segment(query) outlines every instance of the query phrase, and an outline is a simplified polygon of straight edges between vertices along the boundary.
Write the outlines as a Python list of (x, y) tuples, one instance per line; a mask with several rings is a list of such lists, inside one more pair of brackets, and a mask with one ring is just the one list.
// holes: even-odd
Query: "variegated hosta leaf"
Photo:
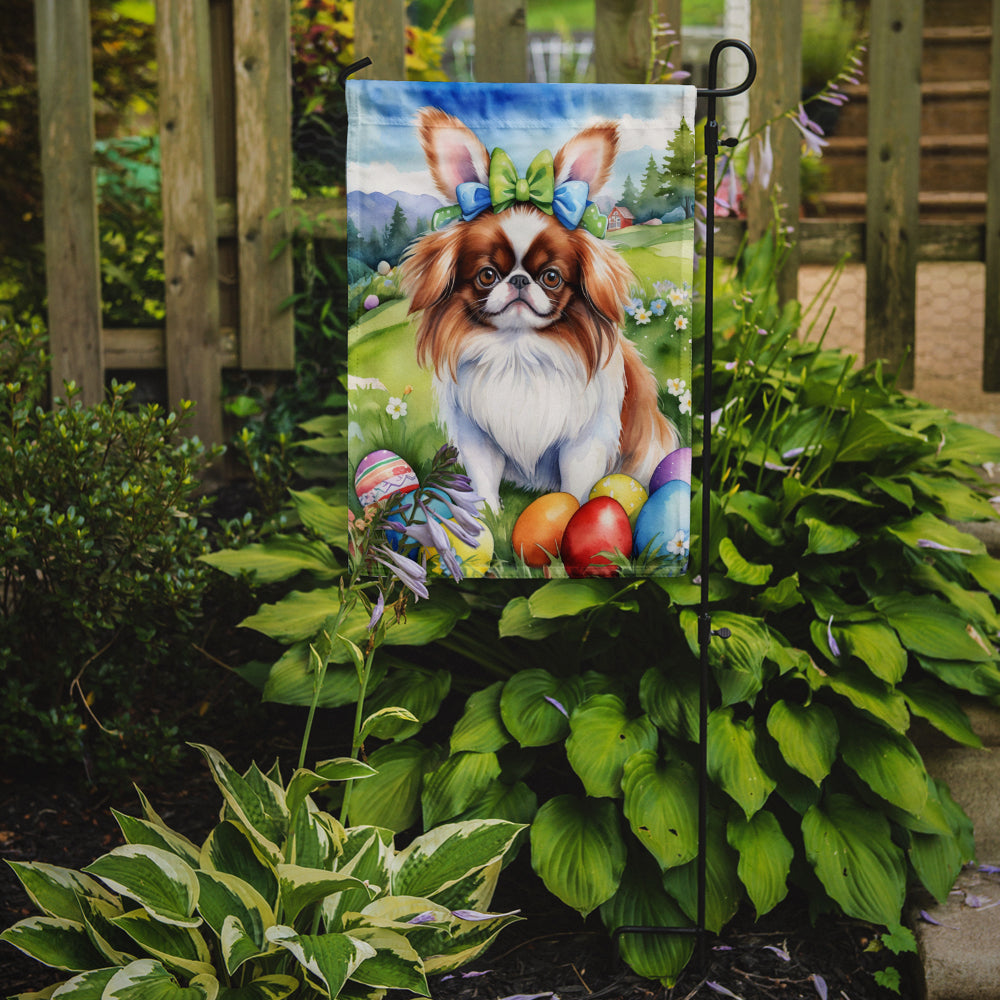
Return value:
[(210, 953), (202, 935), (194, 929), (158, 922), (144, 910), (138, 909), (114, 918), (112, 922), (149, 954), (159, 959), (170, 968), (182, 970), (188, 975), (208, 974), (213, 972)]
[(831, 794), (821, 803), (810, 808), (803, 819), (802, 827), (806, 856), (826, 890), (848, 916), (883, 925), (893, 925), (899, 922), (905, 891), (905, 866), (901, 849), (893, 843), (889, 824), (883, 814), (865, 806), (847, 794)]
[(0, 933), (0, 940), (9, 943), (38, 961), (53, 968), (76, 972), (105, 966), (105, 960), (95, 949), (82, 923), (62, 918), (42, 916), (33, 916), (20, 921)]
[(348, 889), (326, 898), (322, 902), (323, 919), (326, 930), (343, 930), (342, 919), (345, 913), (361, 911), (370, 901), (372, 892), (384, 892), (389, 886), (392, 849), (391, 832), (372, 827), (352, 827), (347, 832), (337, 869), (342, 874), (356, 877), (367, 887)]
[(696, 856), (698, 850), (697, 781), (690, 765), (677, 760), (660, 760), (654, 751), (646, 750), (635, 754), (625, 762), (622, 784), (624, 795), (624, 813), (636, 837), (657, 861), (662, 870), (686, 863)]
[(429, 828), (454, 818), (475, 802), (500, 775), (501, 769), (495, 752), (461, 752), (449, 756), (437, 769), (426, 776), (421, 797), (424, 826)]
[(353, 758), (336, 758), (317, 764), (313, 770), (303, 768), (296, 770), (289, 782), (285, 795), (286, 806), (290, 815), (294, 815), (308, 796), (330, 782), (371, 777), (377, 773), (373, 767)]
[[(36, 998), (51, 997), (57, 1000), (99, 1000), (103, 997), (105, 988), (121, 967), (116, 966), (106, 968), (91, 970), (73, 977), (60, 985), (53, 991), (51, 987), (43, 993), (20, 994), (19, 998), (26, 1000), (30, 997)], [(18, 1000), (17, 996), (10, 1000)]]
[[(707, 827), (706, 866), (705, 926), (714, 933), (719, 933), (724, 925), (732, 918), (744, 896), (744, 890), (737, 874), (737, 856), (727, 843), (724, 818), (713, 810), (709, 815)], [(681, 866), (673, 868), (663, 873), (662, 880), (664, 888), (677, 902), (692, 921), (697, 919), (698, 901), (698, 859)]]
[(289, 817), (283, 789), (258, 771), (251, 769), (247, 776), (242, 776), (231, 767), (222, 755), (212, 748), (204, 745), (194, 744), (203, 754), (208, 762), (215, 781), (228, 807), (239, 821), (244, 825), (267, 858), (273, 863), (277, 863), (281, 854), (279, 846), (286, 836)]
[(734, 720), (732, 707), (713, 709), (708, 720), (707, 768), (710, 778), (739, 804), (748, 818), (761, 808), (777, 784), (760, 766), (756, 754), (756, 735), (753, 718), (742, 721)]
[(480, 868), (435, 894), (435, 901), (452, 910), (466, 908), (485, 911), (490, 907), (506, 857), (503, 857), (484, 867)]
[(477, 914), (474, 919), (467, 919), (467, 910), (452, 910), (454, 921), (450, 933), (429, 956), (425, 956), (424, 967), (427, 974), (439, 974), (457, 969), (476, 959), (485, 951), (504, 927), (521, 919), (516, 911), (500, 914)]
[(618, 798), (622, 793), (621, 788), (623, 767), (627, 759), (639, 750), (654, 750), (658, 741), (658, 731), (649, 717), (645, 715), (631, 720), (626, 713), (624, 701), (613, 695), (593, 695), (576, 708), (571, 715), (570, 724), (571, 733), (566, 742), (566, 754), (571, 767), (581, 780), (588, 796)]
[(300, 981), (292, 976), (277, 974), (262, 976), (244, 985), (237, 987), (223, 987), (219, 994), (217, 1000), (284, 1000), (292, 995), (300, 986)]
[(404, 989), (421, 996), (430, 996), (421, 957), (403, 935), (385, 928), (366, 926), (354, 928), (350, 933), (352, 938), (366, 942), (375, 950), (375, 955), (363, 961), (351, 975), (351, 979), (368, 986), (390, 989)]
[[(276, 922), (273, 910), (264, 898), (248, 883), (226, 873), (198, 871), (200, 894), (198, 907), (201, 915), (222, 941), (224, 928), (228, 920), (238, 921), (240, 934), (236, 934), (234, 928), (229, 931), (230, 941), (248, 937), (256, 954), (266, 950), (264, 931)], [(226, 949), (227, 970), (231, 975), (247, 957), (245, 945), (239, 944), (239, 961), (230, 965), (230, 957), (234, 955), (232, 947)]]
[(727, 830), (728, 843), (740, 853), (737, 872), (759, 917), (768, 912), (788, 894), (787, 879), (794, 854), (794, 849), (783, 833), (775, 816), (766, 810), (761, 810), (748, 820), (743, 817), (736, 817), (729, 822)]
[(305, 907), (324, 899), (329, 896), (347, 889), (359, 889), (369, 893), (369, 899), (374, 895), (374, 891), (369, 889), (362, 880), (338, 871), (326, 871), (285, 864), (279, 864), (278, 869), (282, 909), (285, 918), (293, 922)]
[(143, 958), (116, 972), (105, 988), (102, 1000), (216, 1000), (219, 993), (219, 984), (213, 975), (200, 975), (191, 980), (187, 987), (180, 986), (175, 977), (157, 961)]
[(164, 826), (150, 821), (129, 816), (113, 809), (111, 810), (127, 842), (131, 844), (142, 844), (159, 848), (173, 853), (193, 867), (197, 866), (200, 852), (198, 847), (187, 838)]
[(500, 860), (510, 848), (522, 826), (501, 820), (482, 820), (446, 824), (419, 836), (394, 858), (391, 879), (391, 891), (395, 894), (422, 896), (432, 898), (465, 877)]
[(289, 840), (285, 847), (286, 861), (309, 868), (328, 869), (336, 867), (336, 860), (340, 852), (345, 835), (343, 826), (332, 816), (317, 809), (311, 799), (307, 799), (304, 805), (294, 813)]
[[(607, 930), (613, 933), (618, 927), (690, 927), (692, 923), (674, 900), (663, 889), (655, 863), (638, 855), (630, 859), (616, 893), (600, 907), (600, 915)], [(618, 947), (621, 956), (637, 974), (672, 986), (692, 955), (695, 937), (690, 934), (627, 934), (620, 935)]]
[(839, 731), (833, 712), (826, 706), (818, 702), (802, 705), (777, 699), (767, 716), (767, 730), (778, 744), (783, 758), (792, 767), (809, 778), (818, 786), (830, 772), (835, 758), (839, 737)]
[(622, 837), (615, 803), (605, 799), (581, 799), (568, 794), (551, 798), (541, 806), (532, 825), (530, 834), (532, 866), (552, 893), (585, 916), (614, 894), (619, 885), (626, 861), (626, 847)]
[(502, 681), (498, 681), (471, 695), (466, 702), (465, 709), (462, 716), (455, 725), (451, 736), (450, 749), (452, 754), (462, 751), (495, 752), (510, 742), (511, 738), (503, 724), (500, 708), (500, 696), (504, 685)]
[(205, 871), (217, 871), (234, 876), (251, 885), (273, 908), (277, 905), (278, 887), (277, 875), (273, 866), (250, 836), (243, 825), (232, 821), (224, 821), (216, 826), (205, 841), (201, 849), (200, 868)]
[(312, 980), (319, 983), (333, 997), (337, 996), (347, 980), (364, 961), (375, 956), (375, 949), (365, 942), (342, 933), (333, 933), (318, 935), (298, 935), (290, 926), (276, 925), (266, 932), (270, 942), (289, 951)]
[(907, 812), (918, 815), (922, 812), (927, 800), (928, 788), (927, 774), (920, 755), (907, 737), (856, 718), (851, 725), (850, 738), (843, 741), (841, 752), (844, 761), (878, 795)]
[(87, 896), (80, 899), (85, 924), (92, 942), (105, 958), (105, 964), (123, 966), (140, 957), (139, 950), (133, 940), (116, 926), (113, 921), (124, 912), (120, 902), (110, 903), (103, 899)]
[(569, 730), (569, 716), (585, 695), (582, 680), (578, 677), (560, 679), (543, 669), (529, 669), (517, 673), (505, 683), (500, 700), (501, 716), (504, 726), (523, 747), (548, 745), (564, 738)]
[(36, 907), (46, 915), (79, 921), (83, 916), (79, 900), (81, 896), (89, 896), (113, 903), (117, 900), (96, 879), (75, 870), (38, 862), (8, 861), (9, 865)]
[(143, 844), (127, 844), (113, 849), (83, 870), (97, 876), (113, 891), (136, 901), (153, 917), (164, 923), (185, 927), (196, 927), (202, 921), (195, 913), (199, 891), (198, 880), (192, 867), (172, 852)]

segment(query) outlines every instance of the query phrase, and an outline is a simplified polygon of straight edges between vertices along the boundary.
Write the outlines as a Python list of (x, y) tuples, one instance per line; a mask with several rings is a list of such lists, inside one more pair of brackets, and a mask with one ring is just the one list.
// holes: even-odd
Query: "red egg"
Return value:
[(599, 496), (584, 503), (570, 519), (565, 528), (560, 549), (563, 562), (570, 577), (599, 576), (616, 576), (619, 570), (604, 553), (612, 554), (617, 550), (630, 557), (632, 549), (632, 533), (628, 515), (621, 504), (611, 497)]

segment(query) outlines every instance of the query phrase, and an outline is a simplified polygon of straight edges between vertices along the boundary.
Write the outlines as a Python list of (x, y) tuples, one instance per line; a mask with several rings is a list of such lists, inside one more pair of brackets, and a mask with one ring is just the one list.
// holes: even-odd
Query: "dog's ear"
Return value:
[(472, 181), (488, 184), (489, 166), (489, 152), (473, 132), (458, 119), (437, 108), (425, 107), (417, 113), (417, 132), (432, 178), (440, 193), (451, 202), (455, 199), (455, 190), (459, 183)]
[(402, 286), (410, 301), (409, 313), (430, 307), (448, 296), (455, 284), (460, 246), (454, 226), (436, 233), (428, 233), (416, 242), (406, 251), (402, 264)]
[(588, 184), (591, 197), (604, 186), (608, 179), (618, 150), (619, 138), (617, 125), (613, 122), (606, 121), (584, 129), (565, 144), (556, 155), (554, 162), (555, 184), (559, 185), (568, 180), (582, 180)]

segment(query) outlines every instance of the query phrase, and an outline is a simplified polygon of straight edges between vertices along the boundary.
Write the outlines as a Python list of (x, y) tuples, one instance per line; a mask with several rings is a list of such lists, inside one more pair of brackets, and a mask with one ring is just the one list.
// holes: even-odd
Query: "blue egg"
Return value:
[(648, 558), (671, 556), (686, 559), (690, 542), (690, 484), (680, 479), (666, 482), (651, 494), (639, 512), (634, 531), (634, 551), (637, 556), (649, 546)]
[[(396, 508), (387, 514), (387, 522), (391, 524), (396, 523), (402, 527), (404, 523), (409, 517), (414, 502), (412, 493), (401, 497)], [(441, 520), (451, 519), (452, 512), (442, 500), (436, 498), (432, 498), (424, 504)], [(386, 539), (391, 548), (398, 551), (403, 541), (402, 531), (396, 531), (386, 528)], [(418, 511), (411, 523), (423, 523), (426, 519), (423, 511)]]

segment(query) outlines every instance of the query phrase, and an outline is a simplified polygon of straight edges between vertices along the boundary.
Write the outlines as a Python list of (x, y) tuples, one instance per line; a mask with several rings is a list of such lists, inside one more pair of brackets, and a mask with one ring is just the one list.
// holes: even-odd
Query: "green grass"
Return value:
[[(594, 0), (527, 0), (527, 26), (529, 31), (562, 33), (566, 32), (594, 30)], [(725, 0), (684, 0), (682, 9), (684, 25), (722, 25)]]

